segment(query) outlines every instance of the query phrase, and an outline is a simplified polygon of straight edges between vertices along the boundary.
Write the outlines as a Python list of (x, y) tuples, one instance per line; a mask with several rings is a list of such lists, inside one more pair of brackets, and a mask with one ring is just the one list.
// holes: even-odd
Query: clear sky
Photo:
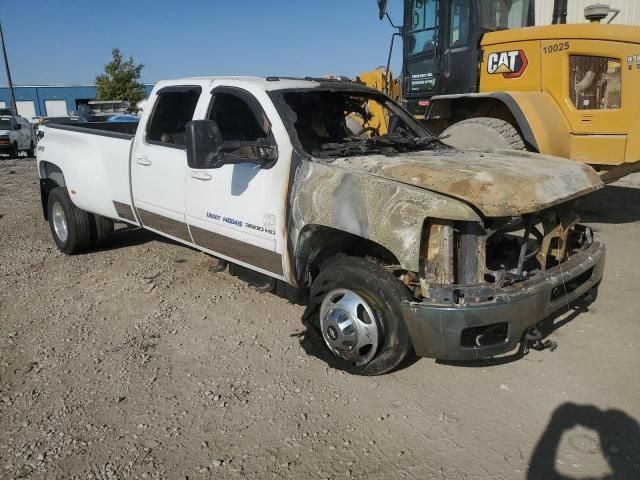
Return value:
[[(162, 79), (194, 75), (248, 75), (319, 76), (330, 74), (353, 76), (386, 63), (392, 28), (386, 21), (379, 21), (376, 0), (246, 0), (242, 1), (208, 0), (0, 0), (0, 12), (14, 84), (91, 83), (110, 58), (112, 48), (118, 47), (126, 56), (133, 55), (136, 61), (144, 64), (143, 81), (151, 83)], [(390, 0), (390, 13), (396, 22), (401, 22), (401, 0)], [(400, 56), (396, 54), (391, 68), (399, 74)], [(0, 84), (6, 84), (5, 68), (0, 68)], [(396, 42), (396, 53), (400, 54), (400, 43)]]

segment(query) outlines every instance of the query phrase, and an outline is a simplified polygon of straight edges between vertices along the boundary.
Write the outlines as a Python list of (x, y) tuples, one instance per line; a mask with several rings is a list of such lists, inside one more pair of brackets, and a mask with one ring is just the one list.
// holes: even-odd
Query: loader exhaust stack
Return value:
[(567, 20), (568, 0), (554, 0), (554, 8), (553, 13), (552, 24), (566, 24)]

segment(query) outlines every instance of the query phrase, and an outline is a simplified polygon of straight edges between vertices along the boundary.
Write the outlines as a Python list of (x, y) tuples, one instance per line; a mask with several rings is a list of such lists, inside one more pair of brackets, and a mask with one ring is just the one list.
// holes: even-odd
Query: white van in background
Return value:
[(6, 115), (0, 116), (0, 154), (8, 154), (10, 158), (17, 158), (20, 151), (26, 152), (27, 157), (33, 157), (35, 152), (35, 140), (31, 124), (24, 118), (18, 116)]

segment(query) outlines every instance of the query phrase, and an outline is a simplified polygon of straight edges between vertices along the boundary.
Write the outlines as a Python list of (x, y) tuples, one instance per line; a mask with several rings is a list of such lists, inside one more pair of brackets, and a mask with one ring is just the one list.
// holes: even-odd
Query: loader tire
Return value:
[(441, 138), (442, 142), (452, 147), (460, 149), (475, 149), (488, 150), (497, 149), (526, 150), (525, 144), (518, 130), (511, 124), (501, 119), (486, 117), (478, 117), (469, 119), (463, 120), (449, 127), (442, 133)]

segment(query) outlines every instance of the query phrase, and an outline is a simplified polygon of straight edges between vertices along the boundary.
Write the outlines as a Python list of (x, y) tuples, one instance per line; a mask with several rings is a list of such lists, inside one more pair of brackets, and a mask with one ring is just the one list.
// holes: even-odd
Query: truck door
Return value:
[[(289, 175), (291, 147), (278, 146), (280, 157), (273, 165), (263, 166), (250, 163), (228, 164), (218, 168), (204, 170), (187, 168), (187, 219), (193, 240), (198, 246), (212, 254), (273, 276), (283, 278), (283, 262), (282, 257), (285, 247), (283, 231), (285, 223), (285, 207)], [(278, 121), (279, 129), (284, 133), (284, 127), (274, 109), (270, 119), (258, 100), (250, 93), (240, 88), (221, 86), (213, 90), (210, 104), (204, 117), (217, 122), (225, 141), (239, 141), (252, 142), (262, 138), (275, 145), (272, 122)], [(230, 152), (240, 156), (246, 156), (244, 152)]]
[(191, 121), (201, 92), (201, 86), (187, 86), (162, 87), (157, 93), (152, 112), (140, 128), (132, 151), (131, 172), (132, 192), (136, 211), (144, 227), (172, 237), (180, 241), (192, 243), (185, 219), (185, 178), (187, 166), (185, 144), (185, 134), (186, 124)]

